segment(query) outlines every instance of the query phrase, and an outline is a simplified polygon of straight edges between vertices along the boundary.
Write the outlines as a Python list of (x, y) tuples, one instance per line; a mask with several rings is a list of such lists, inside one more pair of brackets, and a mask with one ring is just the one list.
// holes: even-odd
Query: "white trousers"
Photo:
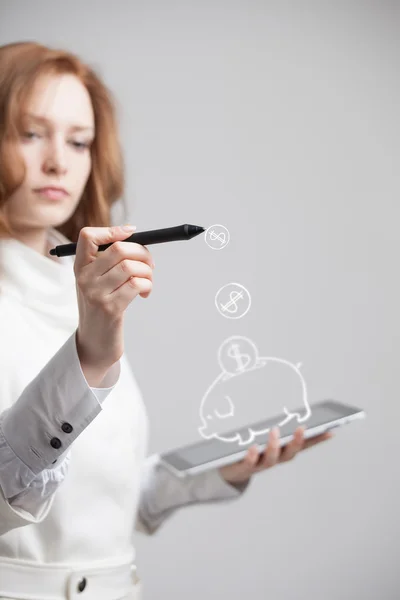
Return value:
[(0, 600), (143, 600), (142, 593), (142, 584), (137, 574), (136, 567), (132, 562), (123, 564), (91, 569), (73, 569), (55, 565), (49, 566), (40, 566), (22, 561), (0, 558)]

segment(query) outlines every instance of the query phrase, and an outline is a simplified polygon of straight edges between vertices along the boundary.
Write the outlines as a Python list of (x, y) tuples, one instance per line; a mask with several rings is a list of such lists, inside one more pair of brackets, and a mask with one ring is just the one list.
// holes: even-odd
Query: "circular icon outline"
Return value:
[(217, 360), (221, 369), (223, 373), (230, 375), (234, 375), (239, 374), (243, 372), (242, 370), (234, 371), (228, 371), (225, 367), (225, 365), (222, 359), (222, 353), (224, 348), (231, 343), (236, 342), (246, 342), (253, 352), (253, 356), (255, 360), (254, 364), (248, 369), (247, 368), (244, 370), (252, 370), (255, 366), (259, 364), (260, 360), (259, 352), (257, 347), (255, 343), (246, 336), (236, 335), (231, 335), (221, 343), (218, 349), (217, 356)]
[[(243, 285), (236, 282), (232, 282), (227, 284), (226, 284), (219, 289), (216, 294), (215, 299), (215, 304), (217, 309), (220, 314), (226, 318), (233, 319), (239, 319), (245, 316), (249, 310), (252, 302), (250, 293)], [(242, 289), (244, 290), (248, 297), (248, 306), (245, 311), (241, 315), (237, 316), (230, 316), (221, 312), (221, 311), (218, 305), (217, 300), (218, 296), (223, 289), (232, 285), (237, 286)]]
[[(229, 231), (224, 225), (220, 224), (214, 224), (209, 227), (206, 230), (204, 238), (206, 243), (208, 247), (214, 250), (221, 250), (225, 248), (228, 244), (230, 240), (230, 235)], [(207, 236), (210, 229), (216, 227), (220, 227), (224, 229), (227, 233), (228, 239), (226, 243), (222, 246), (220, 248), (211, 246), (208, 242), (207, 240)]]

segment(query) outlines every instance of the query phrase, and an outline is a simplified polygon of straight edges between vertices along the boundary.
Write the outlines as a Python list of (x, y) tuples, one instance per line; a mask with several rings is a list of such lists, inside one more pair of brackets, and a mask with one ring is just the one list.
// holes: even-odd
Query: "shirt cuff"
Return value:
[(218, 468), (201, 473), (180, 478), (167, 469), (162, 463), (157, 453), (147, 458), (144, 468), (136, 529), (148, 534), (153, 534), (160, 526), (177, 508), (199, 503), (212, 503), (232, 500), (240, 497), (249, 486), (250, 479), (239, 485), (233, 485), (225, 481)]
[(0, 424), (0, 438), (8, 444), (10, 449), (21, 464), (21, 469), (11, 472), (15, 466), (11, 452), (7, 452), (6, 463), (1, 465), (0, 482), (6, 483), (9, 495), (14, 495), (21, 491), (43, 470), (49, 468), (64, 455), (73, 442), (94, 419), (101, 410), (101, 403), (118, 382), (120, 371), (120, 360), (111, 368), (102, 382), (111, 387), (93, 389), (89, 387), (81, 368), (76, 346), (76, 332), (74, 332), (34, 379), (28, 385), (14, 404), (2, 413)]
[[(0, 486), (6, 499), (12, 504), (14, 500), (18, 500), (17, 504), (22, 508), (26, 509), (28, 502), (40, 506), (42, 505), (44, 500), (50, 496), (58, 485), (63, 481), (67, 473), (70, 461), (70, 448), (61, 456), (57, 465), (51, 465), (52, 468), (42, 470), (36, 477), (28, 466), (23, 463), (15, 453), (6, 440), (2, 431), (2, 423), (8, 411), (4, 411), (0, 416)], [(30, 509), (28, 512), (33, 513)]]

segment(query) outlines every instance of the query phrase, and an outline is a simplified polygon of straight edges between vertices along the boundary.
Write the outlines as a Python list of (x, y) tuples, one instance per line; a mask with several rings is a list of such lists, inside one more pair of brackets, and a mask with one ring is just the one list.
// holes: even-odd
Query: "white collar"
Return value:
[[(56, 260), (43, 255), (15, 238), (0, 238), (0, 294), (11, 296), (20, 303), (40, 313), (45, 319), (49, 319), (52, 324), (57, 324), (61, 326), (73, 327), (78, 324), (78, 316), (75, 277), (73, 270), (75, 256), (61, 257)], [(49, 228), (48, 241), (51, 247), (61, 244), (70, 243), (69, 239), (53, 228)]]

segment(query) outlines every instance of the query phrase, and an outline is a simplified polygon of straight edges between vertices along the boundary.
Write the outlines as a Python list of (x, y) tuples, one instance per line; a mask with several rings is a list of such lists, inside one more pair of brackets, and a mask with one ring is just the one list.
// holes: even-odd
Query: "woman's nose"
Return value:
[(51, 172), (59, 174), (64, 174), (67, 169), (66, 155), (65, 151), (60, 144), (55, 143), (49, 144), (48, 148), (47, 148), (43, 166), (45, 172)]

